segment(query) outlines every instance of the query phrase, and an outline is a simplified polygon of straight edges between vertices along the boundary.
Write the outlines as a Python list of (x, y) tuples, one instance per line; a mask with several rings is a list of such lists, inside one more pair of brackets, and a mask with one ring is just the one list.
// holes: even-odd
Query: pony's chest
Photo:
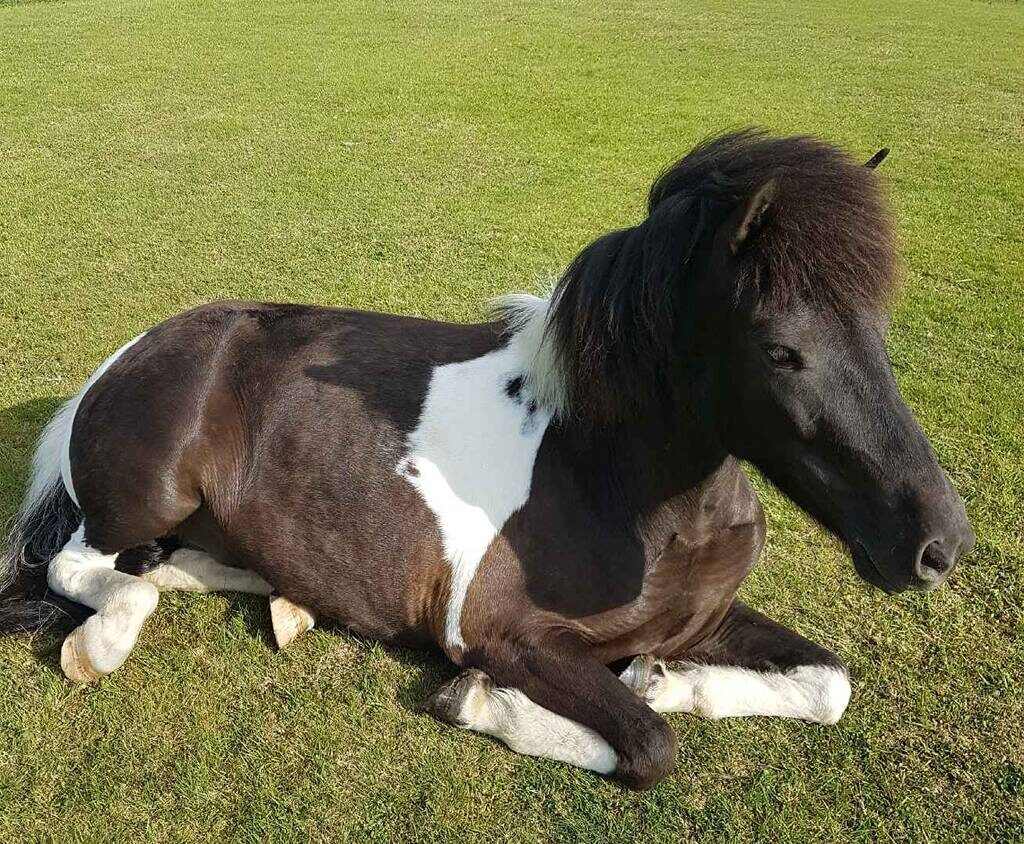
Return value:
[(745, 525), (724, 530), (704, 543), (691, 544), (682, 539), (672, 540), (645, 573), (643, 583), (635, 599), (584, 621), (590, 639), (599, 644), (597, 649), (604, 659), (613, 660), (643, 652), (669, 654), (691, 646), (709, 635), (733, 601), (738, 587), (756, 562), (760, 549), (759, 533), (756, 525)]

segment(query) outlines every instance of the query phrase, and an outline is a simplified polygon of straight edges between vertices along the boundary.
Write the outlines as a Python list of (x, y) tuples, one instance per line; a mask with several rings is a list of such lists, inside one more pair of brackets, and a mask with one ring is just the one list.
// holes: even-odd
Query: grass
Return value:
[(476, 319), (485, 297), (534, 285), (598, 233), (636, 220), (653, 174), (707, 133), (749, 123), (832, 138), (865, 159), (883, 144), (894, 149), (884, 166), (901, 233), (907, 283), (894, 315), (890, 346), (900, 385), (968, 503), (980, 543), (948, 589), (887, 599), (860, 584), (842, 550), (766, 487), (771, 544), (741, 594), (758, 608), (838, 651), (851, 666), (856, 691), (848, 715), (835, 729), (760, 719), (714, 723), (674, 716), (681, 747), (678, 772), (652, 793), (632, 794), (581, 771), (515, 756), (490, 740), (448, 730), (414, 711), (416, 703), (451, 671), (440, 659), (317, 630), (282, 655), (269, 646), (264, 602), (232, 596), (166, 595), (126, 667), (95, 688), (71, 687), (57, 671), (52, 641), (0, 641), (0, 838), (11, 840), (465, 841), (892, 840), (1024, 840), (1024, 619), (1024, 281), (1023, 8), (1019, 3), (705, 0), (632, 4), (529, 2), (431, 3), (72, 1), (0, 5), (0, 512), (13, 513), (24, 486), (32, 442), (60, 398), (70, 394), (107, 353), (144, 327), (195, 303), (226, 296), (334, 303), (456, 320)]

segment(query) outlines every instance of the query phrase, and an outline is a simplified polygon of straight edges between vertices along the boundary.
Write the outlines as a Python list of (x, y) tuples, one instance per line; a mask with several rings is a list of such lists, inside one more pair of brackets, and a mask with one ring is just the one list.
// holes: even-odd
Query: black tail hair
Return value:
[(64, 546), (82, 522), (81, 512), (68, 493), (59, 477), (49, 490), (14, 517), (7, 538), (7, 544), (0, 556), (0, 634), (42, 631), (55, 628), (72, 628), (91, 613), (89, 609), (52, 593), (46, 585), (47, 565)]

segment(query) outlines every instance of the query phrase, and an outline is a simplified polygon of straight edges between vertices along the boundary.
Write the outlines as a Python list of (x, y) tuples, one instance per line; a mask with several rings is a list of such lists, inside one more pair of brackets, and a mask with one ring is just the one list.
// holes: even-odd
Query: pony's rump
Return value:
[(33, 632), (57, 625), (72, 626), (88, 614), (88, 609), (50, 592), (47, 587), (47, 565), (69, 540), (83, 520), (70, 477), (69, 447), (75, 418), (81, 401), (87, 392), (122, 354), (140, 338), (136, 337), (108, 358), (90, 377), (76, 394), (58, 409), (41, 434), (33, 457), (31, 480), (20, 508), (12, 523), (0, 563), (0, 633)]

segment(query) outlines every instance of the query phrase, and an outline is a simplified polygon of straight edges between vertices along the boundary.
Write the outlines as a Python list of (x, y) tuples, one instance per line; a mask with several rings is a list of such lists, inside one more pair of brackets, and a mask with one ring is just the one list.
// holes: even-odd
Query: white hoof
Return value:
[(643, 654), (635, 657), (628, 667), (619, 675), (619, 679), (637, 695), (643, 698), (648, 686), (652, 667), (655, 663), (655, 658), (649, 654)]
[(620, 680), (651, 707), (658, 711), (658, 701), (665, 690), (667, 675), (667, 671), (664, 661), (649, 654), (644, 654), (636, 657), (620, 676)]
[(270, 603), (272, 626), (278, 648), (283, 649), (303, 633), (313, 628), (315, 624), (315, 616), (310, 610), (292, 602), (282, 596), (272, 596)]
[(143, 624), (156, 607), (159, 595), (158, 591), (153, 585), (132, 578), (132, 582), (124, 585), (110, 593), (103, 608), (90, 617), (67, 637), (62, 645), (61, 666), (68, 678), (77, 682), (91, 682), (111, 673), (121, 666), (134, 648)]
[(61, 650), (61, 667), (67, 678), (75, 682), (86, 683), (98, 681), (104, 674), (97, 669), (89, 658), (84, 640), (84, 624), (74, 630), (65, 638)]

